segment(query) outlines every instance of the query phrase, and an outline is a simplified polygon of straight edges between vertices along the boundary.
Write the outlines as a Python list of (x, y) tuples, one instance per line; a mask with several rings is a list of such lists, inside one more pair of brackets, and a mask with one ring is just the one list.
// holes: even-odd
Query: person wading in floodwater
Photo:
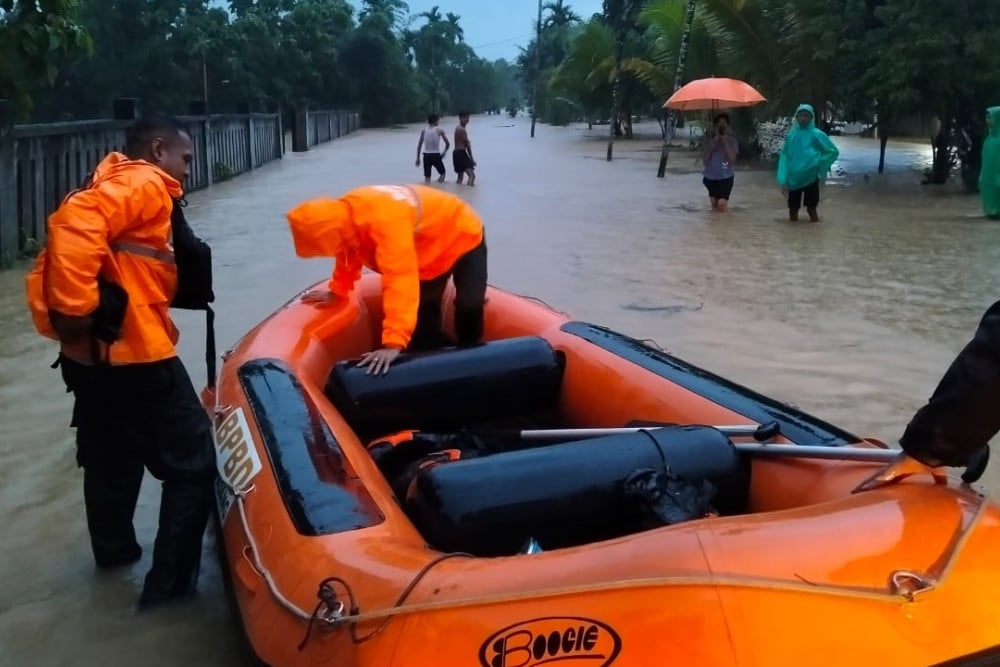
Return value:
[(703, 160), (704, 164), (703, 183), (708, 191), (713, 210), (726, 211), (734, 183), (734, 173), (733, 166), (738, 153), (738, 142), (735, 137), (729, 134), (729, 114), (721, 113), (714, 118), (715, 137), (707, 142), (706, 150)]
[[(446, 177), (446, 171), (443, 160), (450, 146), (446, 133), (438, 126), (439, 118), (436, 114), (430, 114), (428, 118), (428, 125), (422, 131), (418, 140), (416, 166), (421, 166), (421, 152), (422, 152), (425, 183), (430, 183), (432, 166), (439, 174), (438, 182), (443, 183)], [(443, 139), (446, 149), (441, 153), (440, 143)]]
[(70, 425), (76, 428), (77, 462), (83, 469), (83, 496), (93, 555), (99, 569), (115, 568), (137, 562), (143, 554), (132, 523), (145, 467), (162, 483), (159, 527), (139, 603), (141, 609), (193, 594), (199, 571), (203, 533), (210, 513), (215, 464), (212, 424), (175, 349), (179, 334), (167, 312), (185, 279), (178, 271), (193, 233), (182, 234), (172, 220), (193, 155), (192, 139), (174, 119), (157, 116), (139, 120), (126, 134), (125, 153), (112, 152), (98, 165), (88, 185), (69, 194), (49, 218), (47, 243), (26, 280), (28, 307), (38, 333), (61, 344), (56, 364), (75, 400)]
[(470, 112), (464, 111), (459, 113), (459, 125), (455, 130), (455, 141), (453, 153), (453, 167), (457, 176), (457, 183), (462, 185), (464, 176), (468, 176), (468, 186), (474, 186), (476, 179), (475, 169), (476, 163), (472, 155), (471, 144), (468, 134), (467, 127), (470, 117)]
[(827, 135), (816, 127), (813, 106), (802, 103), (796, 110), (796, 121), (786, 137), (779, 159), (776, 180), (787, 200), (790, 220), (796, 222), (803, 201), (812, 222), (819, 222), (817, 207), (820, 200), (820, 185), (839, 156), (839, 151)]

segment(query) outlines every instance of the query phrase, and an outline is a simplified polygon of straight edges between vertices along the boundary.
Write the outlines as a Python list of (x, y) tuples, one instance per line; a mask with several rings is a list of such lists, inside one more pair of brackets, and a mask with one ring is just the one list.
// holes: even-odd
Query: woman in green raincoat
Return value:
[(1000, 106), (987, 108), (987, 117), (988, 135), (984, 142), (982, 153), (982, 161), (979, 184), (984, 214), (990, 219), (1000, 219)]
[(827, 135), (816, 127), (814, 108), (808, 104), (800, 104), (796, 111), (796, 123), (787, 135), (779, 159), (777, 171), (777, 182), (788, 202), (790, 220), (794, 221), (798, 220), (798, 212), (804, 202), (811, 221), (815, 222), (819, 220), (817, 210), (820, 192), (819, 187), (839, 155), (839, 151)]

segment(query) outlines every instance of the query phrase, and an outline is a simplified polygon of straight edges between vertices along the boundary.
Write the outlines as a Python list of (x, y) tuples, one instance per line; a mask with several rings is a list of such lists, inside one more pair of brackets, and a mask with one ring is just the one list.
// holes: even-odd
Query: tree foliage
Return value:
[(88, 33), (75, 19), (76, 0), (0, 0), (0, 99), (10, 99), (19, 115), (24, 117), (31, 109), (31, 90), (54, 83), (58, 74), (58, 62), (72, 54), (89, 52), (91, 43)]
[[(270, 108), (360, 108), (366, 126), (417, 121), (431, 111), (456, 112), (460, 107), (475, 112), (503, 107), (510, 97), (512, 67), (504, 61), (490, 62), (479, 57), (465, 42), (459, 15), (441, 13), (438, 8), (413, 16), (403, 0), (363, 0), (356, 10), (348, 0), (230, 0), (226, 8), (208, 0), (64, 0), (47, 4), (61, 7), (61, 13), (42, 20), (37, 17), (4, 16), (3, 29), (23, 31), (29, 26), (59, 20), (76, 34), (90, 36), (91, 52), (75, 47), (77, 42), (66, 38), (34, 61), (48, 77), (34, 76), (19, 88), (33, 97), (35, 121), (107, 116), (114, 97), (138, 97), (145, 108), (185, 114), (191, 101), (206, 99), (212, 113), (232, 112), (245, 105), (258, 111)], [(6, 82), (6, 56), (0, 64), (0, 83)], [(40, 47), (27, 46), (29, 55)]]

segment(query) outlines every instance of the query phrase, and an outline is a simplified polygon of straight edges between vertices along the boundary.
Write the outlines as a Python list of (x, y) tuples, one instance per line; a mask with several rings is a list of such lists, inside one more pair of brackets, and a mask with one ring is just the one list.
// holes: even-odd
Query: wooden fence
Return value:
[[(9, 266), (14, 260), (45, 243), (46, 220), (67, 193), (83, 184), (99, 161), (109, 152), (123, 150), (126, 130), (133, 120), (97, 120), (0, 127), (0, 269)], [(281, 114), (254, 114), (190, 116), (179, 117), (193, 140), (195, 157), (184, 191), (191, 192), (251, 171), (282, 157), (285, 151)], [(352, 111), (306, 111), (309, 140), (306, 147), (329, 141), (359, 129), (359, 113)]]

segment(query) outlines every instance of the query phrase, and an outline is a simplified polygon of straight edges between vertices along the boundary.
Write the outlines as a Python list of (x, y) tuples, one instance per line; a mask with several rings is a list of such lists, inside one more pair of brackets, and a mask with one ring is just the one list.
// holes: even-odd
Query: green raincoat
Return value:
[(814, 108), (808, 104), (801, 104), (796, 111), (796, 116), (804, 110), (812, 117), (806, 128), (801, 128), (796, 119), (792, 128), (786, 137), (779, 159), (777, 171), (777, 184), (790, 190), (799, 190), (818, 180), (823, 181), (839, 155), (839, 151), (827, 135), (816, 127)]
[(982, 149), (982, 163), (979, 184), (984, 214), (991, 218), (1000, 219), (1000, 107), (992, 107), (987, 110), (987, 120), (989, 128), (989, 132)]

